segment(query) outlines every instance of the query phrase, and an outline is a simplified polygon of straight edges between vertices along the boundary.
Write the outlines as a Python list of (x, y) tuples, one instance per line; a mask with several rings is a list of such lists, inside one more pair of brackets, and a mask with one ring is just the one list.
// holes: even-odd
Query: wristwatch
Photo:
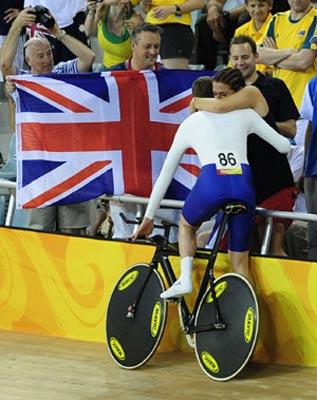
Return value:
[(180, 6), (175, 4), (175, 17), (180, 18), (182, 17), (182, 11), (180, 7)]
[(65, 30), (61, 29), (57, 35), (55, 35), (56, 39), (59, 41), (61, 41), (64, 37), (66, 34)]

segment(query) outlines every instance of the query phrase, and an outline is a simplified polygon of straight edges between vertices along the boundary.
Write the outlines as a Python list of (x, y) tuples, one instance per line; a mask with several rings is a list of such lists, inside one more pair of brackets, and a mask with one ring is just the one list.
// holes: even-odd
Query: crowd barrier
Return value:
[[(308, 213), (300, 213), (288, 212), (269, 210), (257, 207), (255, 212), (262, 217), (265, 218), (266, 222), (260, 253), (262, 255), (267, 255), (269, 252), (269, 247), (271, 239), (273, 227), (273, 218), (279, 217), (293, 220), (297, 220), (309, 222), (317, 222), (317, 215)], [(11, 226), (14, 215), (16, 204), (16, 183), (5, 179), (0, 179), (0, 188), (8, 189), (10, 194), (8, 208), (5, 220), (5, 226)], [(123, 196), (104, 196), (104, 198), (125, 203), (132, 203), (140, 205), (140, 213), (142, 214), (143, 208), (141, 207), (147, 204), (149, 199), (144, 197), (130, 196), (121, 195)], [(165, 199), (161, 202), (161, 206), (173, 208), (183, 208), (183, 201), (171, 200)]]

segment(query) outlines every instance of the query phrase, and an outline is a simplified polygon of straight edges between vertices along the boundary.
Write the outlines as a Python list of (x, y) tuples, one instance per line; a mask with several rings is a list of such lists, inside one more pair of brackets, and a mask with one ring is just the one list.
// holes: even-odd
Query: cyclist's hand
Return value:
[(137, 240), (138, 238), (150, 235), (153, 230), (153, 220), (146, 217), (145, 217), (139, 226), (137, 230), (134, 235), (130, 238), (133, 242)]
[(193, 98), (192, 99), (189, 105), (189, 110), (191, 114), (197, 111), (197, 109), (195, 105), (195, 101), (196, 103), (195, 99), (196, 99), (195, 97)]

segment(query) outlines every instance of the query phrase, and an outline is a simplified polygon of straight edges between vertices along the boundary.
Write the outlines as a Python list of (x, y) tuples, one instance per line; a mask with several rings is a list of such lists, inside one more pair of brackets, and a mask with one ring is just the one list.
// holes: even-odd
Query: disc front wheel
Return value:
[[(160, 298), (160, 295), (165, 289), (162, 279), (158, 272), (154, 268), (151, 273), (148, 264), (139, 264), (131, 267), (121, 276), (113, 290), (108, 307), (106, 322), (106, 334), (107, 344), (111, 355), (115, 362), (124, 368), (131, 369), (139, 367), (149, 360), (158, 346), (162, 336), (166, 322), (167, 312), (167, 302)], [(138, 294), (143, 283), (147, 279), (149, 272), (150, 276), (141, 296), (134, 314), (133, 319), (128, 317), (128, 308), (135, 303)]]

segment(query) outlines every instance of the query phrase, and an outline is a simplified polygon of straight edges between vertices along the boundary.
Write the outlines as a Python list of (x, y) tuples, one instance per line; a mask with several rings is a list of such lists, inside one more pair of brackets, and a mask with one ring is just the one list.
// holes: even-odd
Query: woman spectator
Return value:
[(161, 45), (160, 56), (165, 68), (172, 69), (187, 69), (194, 46), (194, 35), (191, 28), (191, 12), (203, 8), (205, 4), (204, 0), (178, 0), (176, 4), (174, 0), (144, 0), (141, 4), (147, 13), (146, 22), (160, 26), (163, 30), (161, 37)]
[(109, 68), (130, 58), (132, 53), (131, 48), (131, 30), (137, 25), (143, 22), (143, 18), (136, 12), (128, 0), (105, 0), (101, 1), (93, 0), (87, 0), (88, 13), (85, 22), (85, 32), (87, 36), (97, 36), (98, 42), (103, 51), (103, 64), (105, 68)]

